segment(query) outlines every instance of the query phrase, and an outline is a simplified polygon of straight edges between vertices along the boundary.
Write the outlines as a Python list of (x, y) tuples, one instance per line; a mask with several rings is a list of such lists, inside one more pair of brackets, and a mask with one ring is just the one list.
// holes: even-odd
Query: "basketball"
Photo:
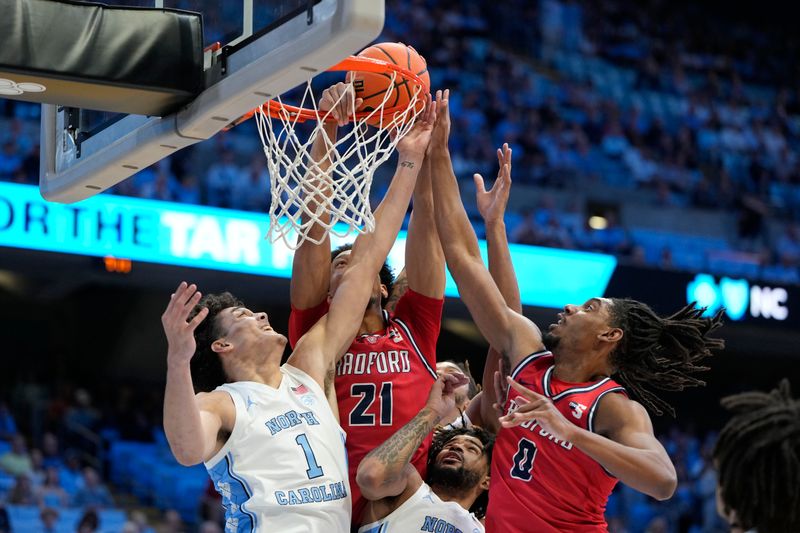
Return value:
[[(397, 77), (393, 82), (391, 73), (355, 72), (349, 73), (348, 78), (354, 85), (356, 97), (364, 99), (357, 111), (372, 111), (386, 99), (385, 108), (408, 106), (419, 86), (414, 81)], [(364, 49), (358, 56), (376, 59), (390, 62), (409, 70), (421, 78), (425, 85), (419, 89), (418, 100), (418, 105), (422, 105), (422, 97), (430, 92), (430, 80), (426, 61), (413, 47), (400, 43), (380, 43)], [(381, 117), (377, 116), (368, 122), (374, 125), (378, 125)], [(390, 93), (387, 98), (386, 92)]]

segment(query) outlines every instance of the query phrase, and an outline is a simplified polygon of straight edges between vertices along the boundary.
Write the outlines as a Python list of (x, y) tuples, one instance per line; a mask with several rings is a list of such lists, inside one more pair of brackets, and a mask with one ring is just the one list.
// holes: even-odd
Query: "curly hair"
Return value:
[(724, 348), (724, 340), (717, 338), (709, 338), (708, 334), (722, 326), (721, 309), (713, 317), (703, 318), (706, 308), (697, 308), (693, 302), (667, 318), (659, 317), (648, 305), (634, 300), (613, 298), (611, 310), (611, 326), (621, 328), (625, 332), (611, 355), (611, 362), (615, 369), (615, 377), (649, 409), (660, 416), (664, 410), (675, 416), (674, 409), (645, 386), (650, 385), (665, 391), (679, 391), (690, 386), (703, 386), (705, 382), (691, 375), (709, 369), (698, 362), (712, 355), (711, 351)]
[[(476, 438), (483, 444), (483, 454), (486, 458), (488, 468), (491, 469), (491, 462), (495, 438), (493, 434), (478, 426), (472, 426), (468, 427), (446, 428), (438, 428), (434, 433), (431, 445), (429, 449), (427, 460), (427, 465), (428, 471), (438, 455), (449, 441), (458, 436), (465, 435)], [(470, 509), (479, 519), (485, 516), (488, 503), (488, 491), (484, 491), (475, 501)]]
[(800, 400), (792, 398), (789, 381), (784, 378), (777, 388), (768, 393), (757, 391), (747, 392), (723, 398), (721, 404), (734, 413), (719, 435), (713, 454), (719, 473), (718, 485), (725, 505), (736, 512), (740, 527), (745, 530), (756, 530), (760, 533), (774, 533), (800, 530), (800, 419)]
[(229, 307), (243, 307), (243, 303), (229, 292), (224, 292), (219, 294), (209, 294), (204, 296), (191, 312), (188, 318), (190, 320), (205, 307), (209, 310), (208, 314), (195, 330), (196, 351), (191, 361), (191, 373), (195, 392), (208, 392), (229, 381), (224, 371), (220, 357), (210, 348), (213, 342), (226, 334), (216, 319), (220, 312)]
[[(386, 287), (388, 296), (381, 298), (381, 307), (384, 307), (388, 301), (391, 295), (395, 279), (393, 271), (386, 260), (384, 262), (379, 272), (380, 281)], [(334, 249), (331, 253), (331, 261), (333, 261), (337, 256), (343, 252), (352, 250), (353, 244), (344, 244)]]

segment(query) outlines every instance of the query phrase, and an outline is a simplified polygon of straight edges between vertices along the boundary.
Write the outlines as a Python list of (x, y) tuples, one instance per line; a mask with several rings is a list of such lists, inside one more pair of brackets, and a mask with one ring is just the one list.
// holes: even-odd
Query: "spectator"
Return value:
[(264, 162), (264, 156), (259, 153), (254, 156), (249, 167), (240, 180), (234, 184), (233, 193), (233, 207), (249, 211), (264, 212), (268, 211), (270, 203), (270, 178)]
[(75, 495), (84, 484), (80, 457), (77, 451), (73, 450), (68, 450), (65, 455), (65, 463), (59, 469), (59, 474), (60, 484), (68, 494)]
[(101, 481), (97, 472), (93, 467), (86, 467), (83, 471), (83, 487), (79, 489), (74, 498), (73, 505), (80, 507), (85, 507), (89, 506), (97, 508), (102, 508), (113, 507), (114, 503), (109, 491)]
[(23, 160), (22, 157), (13, 141), (7, 141), (2, 145), (2, 149), (0, 149), (0, 180), (11, 180), (14, 175), (21, 169)]
[(12, 446), (11, 450), (0, 456), (0, 469), (13, 476), (26, 475), (30, 474), (34, 468), (30, 457), (28, 453), (25, 439), (23, 435), (17, 433), (12, 436), (11, 441)]
[(45, 468), (50, 467), (55, 467), (60, 468), (63, 464), (63, 460), (60, 454), (58, 437), (51, 432), (46, 432), (42, 438), (42, 442), (43, 464)]
[(8, 495), (8, 502), (12, 504), (19, 505), (33, 506), (39, 504), (39, 498), (31, 479), (28, 474), (21, 474), (16, 477), (15, 483)]
[(216, 163), (209, 168), (206, 180), (206, 185), (207, 189), (206, 194), (207, 204), (213, 206), (227, 208), (232, 207), (232, 203), (233, 191), (237, 184), (243, 181), (244, 177), (241, 169), (235, 162), (235, 156), (233, 150), (226, 149), (221, 153), (220, 162)]
[(3, 505), (3, 501), (0, 501), (0, 533), (11, 533), (11, 529), (9, 517), (7, 511)]
[(210, 521), (206, 521), (201, 524), (199, 529), (199, 533), (223, 533), (222, 529), (218, 523)]
[(58, 467), (51, 466), (46, 468), (44, 481), (39, 491), (40, 504), (49, 507), (66, 507), (69, 503), (69, 496), (60, 484)]
[(97, 531), (99, 526), (99, 518), (95, 510), (89, 509), (84, 513), (79, 522), (77, 529), (77, 533), (93, 533)]
[[(130, 520), (136, 527), (136, 533), (155, 533), (154, 529), (149, 525), (148, 520), (146, 515), (143, 511), (139, 510), (135, 510), (130, 513)], [(220, 499), (220, 508), (222, 507)]]
[(10, 411), (6, 402), (0, 400), (0, 440), (5, 440), (10, 441), (17, 432), (17, 427), (13, 415)]
[(174, 184), (172, 195), (175, 202), (186, 204), (201, 204), (201, 196), (197, 178), (195, 175), (187, 173), (181, 176)]
[(164, 533), (185, 533), (186, 528), (179, 513), (175, 509), (170, 509), (164, 512), (164, 526), (161, 531)]
[(43, 485), (45, 478), (45, 472), (43, 462), (43, 455), (40, 449), (35, 448), (30, 451), (31, 466), (32, 466), (30, 474), (31, 479), (35, 487), (40, 487)]
[(44, 507), (40, 513), (40, 518), (43, 528), (41, 533), (57, 533), (59, 530), (57, 526), (59, 515), (58, 511), (50, 507)]

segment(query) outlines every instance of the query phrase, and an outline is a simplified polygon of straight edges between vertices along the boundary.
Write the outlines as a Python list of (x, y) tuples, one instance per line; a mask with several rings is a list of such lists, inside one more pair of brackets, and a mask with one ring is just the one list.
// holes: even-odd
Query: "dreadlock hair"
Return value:
[(202, 308), (207, 307), (209, 311), (207, 316), (194, 331), (196, 350), (190, 364), (191, 373), (195, 392), (208, 392), (229, 381), (224, 371), (219, 355), (211, 349), (212, 343), (227, 333), (221, 329), (216, 319), (219, 313), (223, 310), (230, 307), (240, 307), (244, 304), (229, 292), (225, 292), (218, 294), (206, 294), (193, 309), (187, 319), (190, 320), (199, 313)]
[(774, 533), (800, 530), (800, 419), (800, 400), (792, 398), (788, 379), (783, 379), (777, 388), (768, 393), (757, 391), (747, 392), (723, 398), (721, 404), (734, 414), (721, 431), (713, 452), (719, 475), (718, 484), (725, 507), (736, 512), (740, 527), (745, 530), (755, 529), (760, 533)]
[[(381, 307), (384, 307), (392, 293), (394, 282), (394, 274), (391, 268), (385, 260), (379, 272), (380, 282), (386, 286), (388, 297), (381, 297)], [(342, 245), (333, 250), (331, 254), (331, 261), (333, 261), (337, 256), (343, 252), (352, 250), (353, 244), (351, 243)]]
[(674, 417), (676, 412), (670, 405), (644, 386), (651, 385), (661, 390), (678, 391), (690, 386), (703, 386), (705, 382), (691, 375), (709, 368), (698, 364), (702, 360), (712, 355), (711, 351), (724, 348), (724, 340), (717, 338), (708, 338), (707, 335), (722, 325), (722, 309), (709, 318), (701, 317), (707, 308), (697, 308), (693, 302), (667, 318), (659, 317), (649, 306), (636, 300), (613, 298), (610, 312), (612, 326), (622, 329), (624, 333), (611, 355), (611, 362), (618, 380), (648, 408), (656, 414), (661, 415), (665, 409)]
[[(435, 430), (427, 458), (427, 468), (429, 471), (437, 456), (449, 441), (458, 436), (465, 435), (477, 438), (483, 444), (483, 453), (486, 458), (489, 469), (491, 469), (491, 462), (495, 438), (493, 434), (478, 426), (472, 426), (468, 427), (464, 426), (458, 427), (440, 427)], [(469, 511), (474, 513), (477, 518), (481, 519), (485, 516), (488, 504), (488, 491), (484, 491), (475, 501)]]

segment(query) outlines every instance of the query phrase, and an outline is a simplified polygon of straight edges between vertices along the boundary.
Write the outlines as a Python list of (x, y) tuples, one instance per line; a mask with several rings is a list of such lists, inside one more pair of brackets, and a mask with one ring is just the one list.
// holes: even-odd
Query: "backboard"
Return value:
[(64, 203), (72, 203), (97, 194), (180, 149), (209, 138), (236, 121), (239, 117), (277, 95), (299, 85), (367, 45), (380, 34), (384, 20), (384, 0), (111, 0), (108, 4), (115, 5), (183, 9), (202, 13), (205, 50), (204, 65), (204, 90), (190, 103), (173, 114), (161, 117), (117, 114), (43, 104), (41, 121), (40, 190), (44, 199)]

